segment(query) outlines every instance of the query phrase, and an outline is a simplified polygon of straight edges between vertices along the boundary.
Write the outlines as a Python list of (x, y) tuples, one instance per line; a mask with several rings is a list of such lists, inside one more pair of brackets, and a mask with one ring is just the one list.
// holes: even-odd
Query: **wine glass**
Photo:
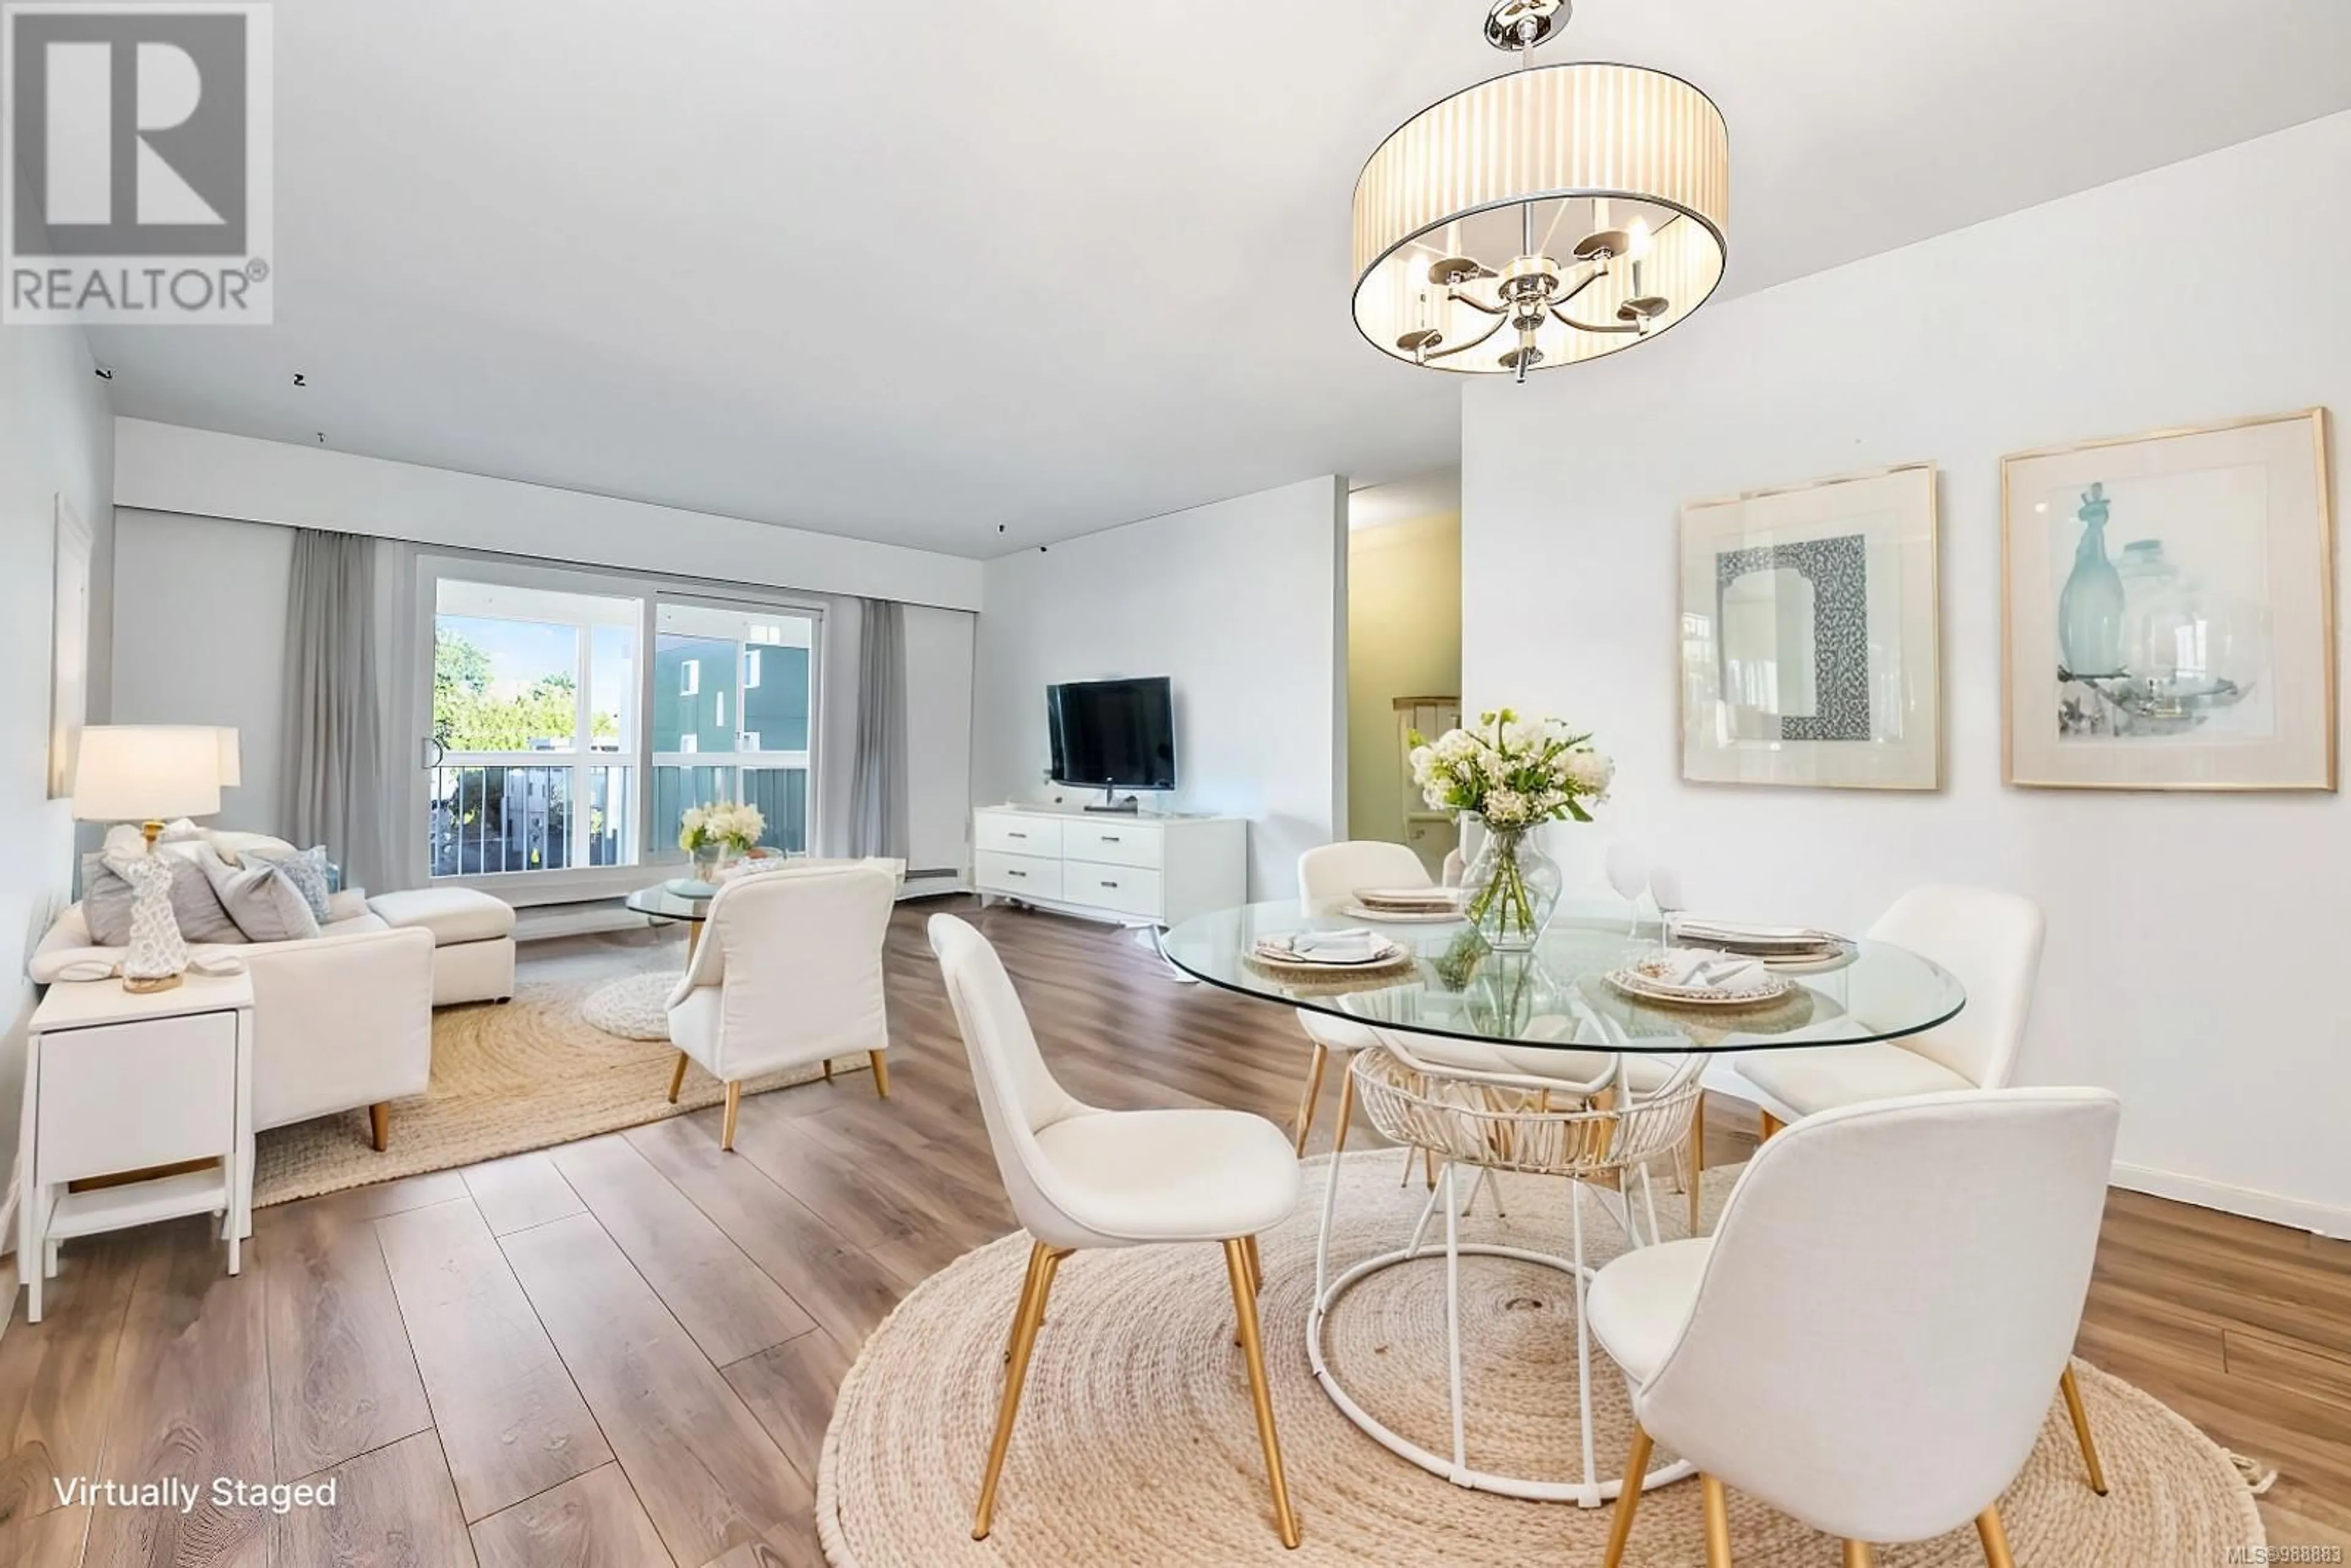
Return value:
[(1681, 880), (1677, 869), (1662, 862), (1650, 865), (1648, 879), (1649, 890), (1659, 909), (1661, 944), (1668, 948), (1674, 945), (1675, 915), (1686, 909)]
[(1628, 903), (1628, 938), (1637, 928), (1638, 906), (1642, 895), (1650, 887), (1650, 868), (1646, 855), (1629, 841), (1619, 839), (1611, 842), (1606, 852), (1605, 869), (1610, 886)]

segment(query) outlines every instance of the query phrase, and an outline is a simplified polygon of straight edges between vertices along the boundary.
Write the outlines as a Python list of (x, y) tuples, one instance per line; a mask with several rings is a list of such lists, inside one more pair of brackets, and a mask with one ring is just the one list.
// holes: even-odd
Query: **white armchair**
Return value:
[(676, 1102), (689, 1059), (725, 1082), (726, 1092), (721, 1146), (732, 1150), (744, 1081), (864, 1050), (871, 1060), (878, 1093), (888, 1095), (883, 951), (898, 880), (884, 862), (852, 862), (789, 869), (728, 882), (715, 896), (687, 971), (667, 1001), (670, 1037), (680, 1051), (668, 1097)]
[(1870, 1542), (1928, 1540), (1975, 1520), (1990, 1568), (2011, 1568), (1996, 1500), (2022, 1467), (2041, 1431), (2050, 1385), (2067, 1364), (2091, 1274), (2119, 1115), (2116, 1096), (2092, 1088), (1954, 1092), (1826, 1111), (1800, 1121), (1760, 1149), (1725, 1207), (1715, 1237), (1672, 1241), (1625, 1254), (1599, 1271), (1587, 1297), (1591, 1331), (1627, 1375), (1637, 1427), (1604, 1562), (1621, 1563), (1654, 1437), (1700, 1469), (1709, 1568), (1730, 1563), (1726, 1483), (1846, 1542), (1845, 1563), (1867, 1564)]

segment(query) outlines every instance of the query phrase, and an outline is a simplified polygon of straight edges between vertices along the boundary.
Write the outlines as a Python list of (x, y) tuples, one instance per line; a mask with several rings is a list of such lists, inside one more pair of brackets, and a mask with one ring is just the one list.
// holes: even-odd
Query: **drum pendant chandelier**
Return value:
[(1390, 135), (1364, 165), (1353, 197), (1353, 319), (1373, 345), (1406, 363), (1468, 373), (1515, 373), (1588, 361), (1641, 342), (1697, 310), (1719, 283), (1727, 258), (1728, 133), (1720, 110), (1698, 88), (1664, 71), (1584, 61), (1533, 68), (1531, 52), (1567, 23), (1571, 0), (1496, 0), (1484, 25), (1489, 44), (1519, 56), (1519, 68), (1436, 102)]

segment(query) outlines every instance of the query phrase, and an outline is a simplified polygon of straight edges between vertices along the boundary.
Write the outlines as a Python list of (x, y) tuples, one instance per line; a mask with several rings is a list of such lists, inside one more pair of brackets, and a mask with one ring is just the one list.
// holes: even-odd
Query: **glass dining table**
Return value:
[[(1243, 996), (1395, 1032), (1395, 1044), (1430, 1036), (1496, 1046), (1510, 1071), (1543, 1075), (1548, 1059), (1578, 1064), (1566, 1077), (1587, 1080), (1593, 1058), (1614, 1062), (1608, 1079), (1630, 1103), (1659, 1072), (1630, 1073), (1628, 1058), (1673, 1059), (1669, 1085), (1715, 1078), (1747, 1052), (1872, 1044), (1920, 1033), (1952, 1019), (1967, 1001), (1954, 976), (1917, 953), (1874, 939), (1839, 939), (1834, 954), (1770, 969), (1788, 986), (1769, 1000), (1724, 1005), (1671, 1002), (1632, 996), (1609, 978), (1664, 946), (1662, 923), (1631, 917), (1621, 902), (1565, 902), (1531, 952), (1496, 952), (1458, 918), (1379, 922), (1353, 915), (1308, 915), (1296, 902), (1260, 903), (1204, 914), (1160, 934), (1161, 952), (1182, 973)], [(1463, 1398), (1459, 1359), (1454, 1362), (1455, 1436), (1451, 1454), (1434, 1451), (1381, 1420), (1349, 1391), (1325, 1354), (1325, 1326), (1334, 1306), (1352, 1287), (1376, 1272), (1435, 1255), (1421, 1245), (1433, 1209), (1453, 1184), (1436, 1185), (1409, 1242), (1332, 1272), (1331, 1253), (1342, 1162), (1332, 1158), (1326, 1171), (1306, 1345), (1318, 1383), (1344, 1416), (1394, 1453), (1455, 1484), (1528, 1499), (1598, 1506), (1622, 1485), (1599, 1479), (1592, 1450), (1587, 1392), (1581, 1480), (1495, 1474), (1469, 1464), (1458, 1415)], [(1391, 959), (1360, 969), (1315, 970), (1259, 957), (1259, 943), (1300, 933), (1366, 928), (1403, 949)], [(1519, 1259), (1589, 1280), (1579, 1240), (1574, 1260), (1508, 1245), (1458, 1244), (1458, 1253)], [(1643, 1244), (1628, 1184), (1593, 1192), (1635, 1246)], [(1644, 1490), (1689, 1474), (1687, 1462), (1675, 1459), (1647, 1472)], [(1661, 1239), (1652, 1204), (1649, 1241)]]
[[(1629, 919), (1623, 904), (1596, 901), (1564, 903), (1532, 951), (1494, 952), (1462, 920), (1377, 923), (1352, 916), (1308, 915), (1295, 901), (1259, 903), (1198, 915), (1162, 934), (1160, 947), (1170, 963), (1198, 979), (1241, 995), (1371, 1025), (1512, 1047), (1677, 1056), (1867, 1043), (1923, 1032), (1954, 1017), (1965, 1004), (1965, 989), (1947, 970), (1908, 949), (1865, 938), (1844, 941), (1836, 957), (1775, 972), (1792, 983), (1785, 995), (1769, 1003), (1725, 1008), (1649, 1001), (1623, 993), (1606, 978), (1662, 946), (1658, 921)], [(1260, 962), (1255, 949), (1264, 938), (1356, 928), (1369, 929), (1404, 947), (1411, 959), (1358, 972), (1313, 972)]]

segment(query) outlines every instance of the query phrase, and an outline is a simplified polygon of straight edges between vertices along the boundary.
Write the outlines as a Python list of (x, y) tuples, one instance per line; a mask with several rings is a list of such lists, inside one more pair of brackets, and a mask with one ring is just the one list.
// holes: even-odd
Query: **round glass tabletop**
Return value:
[[(1635, 1000), (1604, 977), (1659, 948), (1657, 922), (1629, 923), (1623, 904), (1567, 901), (1531, 953), (1494, 952), (1463, 922), (1402, 924), (1303, 915), (1297, 902), (1259, 903), (1195, 917), (1163, 934), (1162, 948), (1172, 964), (1202, 980), (1247, 996), (1383, 1027), (1518, 1046), (1678, 1055), (1868, 1042), (1917, 1033), (1949, 1019), (1965, 1005), (1965, 990), (1950, 973), (1908, 949), (1869, 939), (1854, 940), (1844, 961), (1802, 972), (1775, 970), (1792, 984), (1786, 994), (1767, 1003), (1729, 1007)], [(1409, 956), (1373, 970), (1314, 972), (1266, 965), (1252, 955), (1261, 937), (1365, 927), (1403, 946)]]
[(624, 904), (629, 910), (663, 919), (685, 922), (700, 922), (706, 918), (714, 894), (696, 895), (681, 894), (665, 883), (634, 891), (626, 897)]

